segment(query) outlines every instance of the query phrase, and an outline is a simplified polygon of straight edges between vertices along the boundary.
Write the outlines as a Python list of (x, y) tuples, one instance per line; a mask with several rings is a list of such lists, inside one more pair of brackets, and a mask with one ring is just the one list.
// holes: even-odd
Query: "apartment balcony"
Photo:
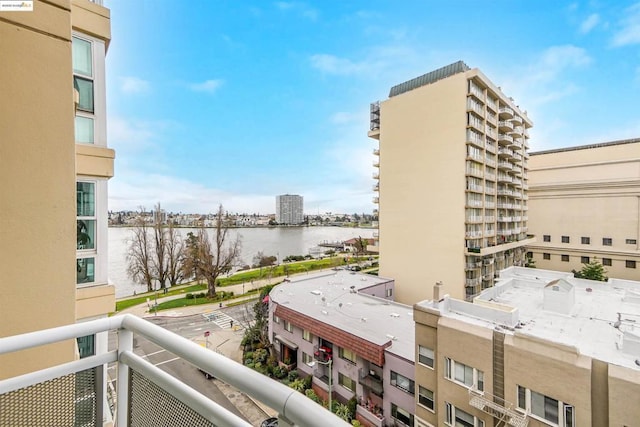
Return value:
[(504, 106), (499, 109), (499, 115), (501, 118), (508, 119), (513, 119), (514, 115), (514, 112), (512, 108), (505, 106)]
[(380, 151), (379, 148), (374, 148), (373, 151), (373, 155), (379, 156), (380, 155)]
[(523, 124), (523, 120), (520, 116), (514, 115), (511, 121), (514, 125), (521, 125)]
[(502, 120), (498, 122), (498, 127), (501, 132), (509, 132), (513, 131), (514, 127), (513, 125), (510, 121)]
[(522, 180), (516, 177), (515, 176), (512, 180), (512, 182), (514, 185), (521, 186), (522, 184)]
[(373, 213), (372, 211), (373, 216), (378, 216), (379, 214), (379, 210), (377, 209), (373, 209)]
[(496, 233), (495, 234), (495, 230), (485, 230), (483, 234), (485, 238), (486, 237), (495, 237)]
[(495, 181), (496, 179), (496, 174), (491, 172), (485, 172), (485, 179), (489, 181)]
[(483, 89), (473, 83), (470, 83), (469, 88), (469, 94), (474, 96), (475, 97), (479, 100), (484, 102), (485, 97)]
[(499, 183), (511, 183), (513, 182), (513, 178), (510, 176), (504, 173), (500, 173), (502, 174), (498, 174), (497, 179)]
[(504, 202), (499, 202), (498, 201), (497, 206), (499, 209), (514, 209), (515, 207), (516, 206), (512, 203)]
[(498, 164), (498, 169), (507, 170), (512, 170), (513, 168), (513, 164), (507, 161), (499, 161)]
[(483, 172), (481, 169), (471, 168), (467, 168), (466, 170), (466, 174), (470, 176), (478, 177), (479, 178), (483, 178)]
[(500, 132), (498, 138), (498, 143), (501, 145), (509, 145), (513, 143), (513, 137), (504, 133)]
[(514, 409), (512, 404), (503, 399), (485, 392), (480, 392), (471, 388), (469, 391), (469, 402), (470, 406), (474, 407), (490, 415), (500, 421), (504, 423), (505, 426), (518, 427), (527, 427), (528, 423), (528, 412), (522, 413)]
[(490, 215), (492, 216), (485, 216), (484, 221), (487, 223), (494, 223), (496, 218), (495, 217), (495, 216)]
[(367, 387), (370, 391), (379, 396), (383, 395), (384, 388), (383, 387), (383, 381), (381, 375), (372, 370), (366, 370), (360, 367), (359, 372), (359, 382), (362, 386)]
[(468, 153), (467, 156), (467, 160), (474, 160), (478, 162), (482, 162), (484, 161), (484, 157), (481, 154), (477, 153)]
[(381, 167), (380, 166), (379, 160), (377, 160), (373, 162), (373, 167), (377, 168)]
[(465, 281), (465, 286), (471, 287), (478, 286), (481, 284), (482, 278), (480, 277), (476, 277), (478, 278), (467, 278)]
[(361, 417), (369, 423), (364, 425), (371, 425), (375, 427), (384, 427), (384, 417), (382, 409), (378, 407), (370, 405), (364, 404), (358, 404), (356, 408), (356, 415)]
[(495, 160), (486, 158), (485, 157), (484, 162), (487, 165), (495, 168), (497, 164)]
[(489, 141), (486, 142), (485, 147), (486, 151), (496, 154), (496, 149), (495, 138), (494, 136), (494, 141), (489, 142)]
[(481, 216), (467, 216), (466, 221), (466, 222), (471, 224), (482, 223), (483, 221), (483, 217)]
[(380, 128), (380, 103), (378, 100), (377, 102), (371, 103), (370, 106), (370, 131), (379, 130)]
[(482, 266), (482, 262), (480, 261), (476, 261), (478, 262), (467, 262), (465, 265), (465, 269), (467, 270), (471, 270), (480, 269)]
[[(0, 381), (0, 405), (4, 422), (8, 425), (113, 425), (113, 420), (118, 427), (145, 426), (209, 425), (235, 427), (251, 427), (249, 423), (133, 352), (133, 339), (142, 338), (149, 340), (177, 357), (212, 375), (276, 411), (284, 425), (325, 426), (329, 425), (346, 427), (350, 425), (300, 393), (255, 371), (149, 322), (132, 315), (122, 315), (4, 338), (0, 338), (0, 354), (7, 354), (108, 331), (117, 331), (117, 349)], [(117, 379), (112, 396), (115, 403), (115, 419), (112, 415), (109, 400), (105, 394), (104, 373), (108, 363), (117, 363)]]
[(514, 173), (520, 174), (522, 171), (522, 170), (521, 166), (517, 165), (513, 165), (513, 169)]
[(492, 98), (488, 97), (486, 103), (487, 107), (490, 109), (494, 112), (498, 112), (498, 109), (496, 101), (491, 99)]
[(484, 191), (484, 187), (480, 185), (476, 185), (471, 184), (467, 185), (467, 191), (475, 192), (479, 193), (483, 193)]
[(513, 158), (514, 156), (514, 151), (506, 147), (500, 147), (498, 151), (498, 157), (507, 158)]
[(482, 105), (476, 102), (471, 99), (468, 99), (467, 107), (467, 111), (472, 111), (477, 114), (481, 117), (484, 117), (484, 109)]
[(372, 202), (375, 204), (379, 204), (379, 197), (377, 196), (372, 198)]
[(483, 236), (482, 231), (478, 230), (474, 231), (466, 231), (465, 234), (466, 238), (471, 239), (475, 239), (482, 238)]
[(522, 150), (522, 139), (520, 136), (516, 135), (512, 135), (513, 140), (509, 145), (509, 147), (515, 150), (519, 150), (518, 151)]
[(497, 194), (501, 196), (513, 196), (514, 192), (512, 190), (508, 189), (498, 189)]
[(374, 172), (372, 175), (373, 179), (378, 180), (380, 179), (380, 175), (379, 172)]
[(509, 216), (499, 216), (498, 218), (498, 222), (511, 222), (515, 219), (513, 217)]
[(496, 194), (496, 190), (495, 188), (487, 187), (485, 189), (485, 194), (494, 195)]
[(524, 130), (525, 129), (521, 126), (514, 126), (512, 132), (514, 134), (518, 136), (520, 136), (523, 134)]
[(487, 258), (483, 259), (483, 265), (487, 266), (492, 265), (494, 264), (495, 260), (494, 258)]
[(490, 209), (492, 209), (496, 207), (496, 206), (495, 202), (485, 201), (485, 208)]
[(378, 192), (379, 190), (379, 184), (374, 184), (372, 188), (374, 192)]
[(513, 234), (511, 230), (509, 229), (498, 229), (498, 235), (503, 236), (509, 236)]
[(470, 207), (481, 208), (483, 207), (483, 202), (480, 200), (467, 199), (466, 204), (466, 206)]

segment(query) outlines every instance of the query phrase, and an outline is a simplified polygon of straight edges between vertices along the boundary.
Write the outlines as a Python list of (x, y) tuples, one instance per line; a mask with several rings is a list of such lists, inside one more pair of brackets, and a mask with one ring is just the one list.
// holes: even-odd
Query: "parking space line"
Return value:
[(181, 357), (176, 357), (172, 359), (171, 359), (161, 362), (158, 363), (153, 366), (159, 366), (173, 361), (181, 359), (179, 358)]

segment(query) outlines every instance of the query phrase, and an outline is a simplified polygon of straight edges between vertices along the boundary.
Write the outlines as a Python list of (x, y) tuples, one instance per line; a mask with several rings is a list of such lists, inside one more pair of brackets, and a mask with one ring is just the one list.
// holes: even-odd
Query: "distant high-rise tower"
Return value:
[(276, 220), (279, 224), (294, 225), (304, 223), (303, 197), (299, 195), (292, 195), (286, 194), (276, 196)]
[(483, 74), (460, 61), (393, 87), (387, 100), (372, 104), (369, 136), (379, 141), (379, 147), (373, 151), (379, 157), (373, 165), (380, 169), (373, 175), (378, 181), (373, 188), (380, 193), (373, 200), (379, 204), (379, 232), (380, 276), (395, 278), (396, 300), (409, 305), (430, 297), (434, 283), (442, 281), (448, 293), (457, 298), (471, 298), (487, 287), (493, 286), (495, 276), (500, 270), (513, 265), (525, 265), (525, 246), (535, 241), (528, 234), (527, 222), (528, 158), (528, 130), (533, 123), (519, 107)]

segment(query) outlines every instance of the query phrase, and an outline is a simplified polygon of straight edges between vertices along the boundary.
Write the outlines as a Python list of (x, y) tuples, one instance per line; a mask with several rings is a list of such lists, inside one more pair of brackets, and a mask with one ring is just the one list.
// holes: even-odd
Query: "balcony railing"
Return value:
[(502, 399), (496, 396), (470, 389), (469, 392), (469, 404), (474, 407), (492, 416), (504, 424), (501, 425), (516, 427), (527, 427), (528, 423), (528, 412), (523, 414), (513, 409), (513, 404)]
[(112, 330), (118, 330), (117, 349), (0, 381), (0, 404), (2, 425), (102, 425), (110, 416), (102, 414), (106, 399), (103, 372), (107, 363), (117, 362), (115, 425), (122, 427), (133, 425), (161, 425), (184, 426), (190, 425), (241, 426), (251, 426), (247, 422), (133, 352), (134, 335), (143, 337), (237, 389), (278, 412), (283, 424), (313, 426), (350, 426), (347, 423), (298, 392), (236, 362), (142, 319), (132, 315), (123, 315), (39, 331), (0, 339), (0, 354), (6, 354)]

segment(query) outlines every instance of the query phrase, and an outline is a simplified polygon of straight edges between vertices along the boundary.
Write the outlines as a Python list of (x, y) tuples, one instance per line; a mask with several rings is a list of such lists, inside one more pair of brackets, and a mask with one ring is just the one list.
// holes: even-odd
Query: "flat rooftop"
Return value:
[[(366, 340), (376, 345), (383, 346), (391, 341), (391, 345), (385, 351), (414, 362), (415, 330), (412, 307), (382, 298), (384, 290), (375, 291), (370, 288), (394, 282), (390, 279), (366, 274), (337, 270), (330, 273), (311, 274), (292, 278), (290, 282), (285, 282), (275, 287), (270, 294), (271, 301), (300, 313), (315, 320), (340, 329), (348, 333)], [(379, 293), (380, 297), (366, 294), (374, 294)]]
[(606, 283), (574, 278), (571, 273), (558, 272), (520, 267), (512, 267), (501, 272), (501, 278), (495, 287), (483, 291), (472, 303), (446, 298), (439, 303), (424, 301), (418, 305), (434, 309), (439, 309), (442, 315), (493, 329), (497, 326), (504, 326), (506, 333), (527, 335), (576, 348), (580, 354), (613, 364), (640, 370), (640, 282), (612, 279)]

